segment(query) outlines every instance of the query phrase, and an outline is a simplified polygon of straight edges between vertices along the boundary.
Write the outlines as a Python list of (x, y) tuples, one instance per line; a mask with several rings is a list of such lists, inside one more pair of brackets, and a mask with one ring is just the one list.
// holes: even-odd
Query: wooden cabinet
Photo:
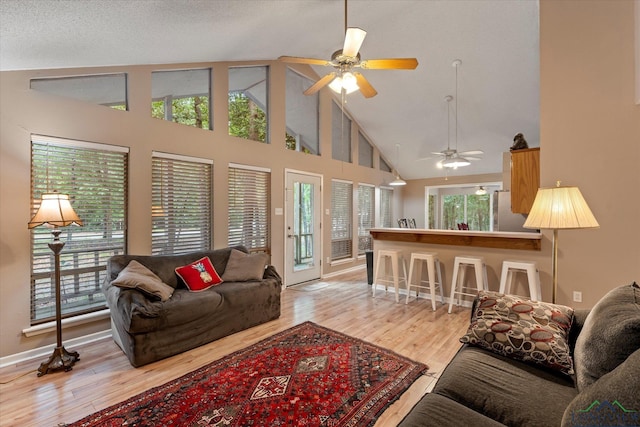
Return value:
[(540, 148), (531, 148), (511, 152), (511, 209), (513, 213), (528, 214), (532, 206), (540, 184)]

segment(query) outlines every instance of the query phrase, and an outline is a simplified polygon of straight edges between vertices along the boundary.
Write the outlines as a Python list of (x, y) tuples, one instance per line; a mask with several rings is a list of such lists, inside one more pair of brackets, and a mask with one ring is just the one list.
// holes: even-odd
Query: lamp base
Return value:
[(66, 371), (70, 371), (75, 363), (75, 362), (79, 360), (79, 353), (74, 351), (68, 352), (62, 345), (55, 348), (53, 353), (47, 361), (42, 363), (38, 369), (37, 376), (39, 377), (56, 370), (63, 369)]

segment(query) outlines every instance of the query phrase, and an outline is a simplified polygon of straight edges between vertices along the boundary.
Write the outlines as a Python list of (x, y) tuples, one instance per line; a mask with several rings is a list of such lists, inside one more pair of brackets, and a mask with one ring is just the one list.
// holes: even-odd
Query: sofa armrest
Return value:
[(584, 325), (585, 321), (587, 317), (590, 312), (590, 309), (575, 309), (574, 312), (574, 318), (573, 323), (569, 332), (569, 345), (571, 349), (572, 353), (575, 346), (576, 341)]
[(263, 280), (266, 279), (274, 279), (280, 283), (281, 284), (282, 284), (282, 280), (280, 275), (277, 272), (274, 266), (270, 265), (267, 265), (263, 276)]

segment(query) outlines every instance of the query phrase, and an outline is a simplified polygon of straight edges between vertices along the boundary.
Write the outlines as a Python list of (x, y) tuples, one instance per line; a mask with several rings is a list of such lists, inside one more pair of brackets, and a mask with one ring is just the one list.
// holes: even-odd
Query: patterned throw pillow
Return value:
[(504, 356), (530, 363), (538, 364), (569, 375), (574, 374), (573, 363), (568, 342), (568, 333), (573, 321), (573, 309), (566, 306), (529, 300), (513, 295), (506, 295), (489, 291), (480, 291), (467, 333), (460, 338), (461, 342), (480, 347)]
[(176, 274), (181, 278), (189, 290), (193, 292), (202, 291), (219, 284), (223, 282), (208, 257), (204, 257), (192, 263), (175, 269)]

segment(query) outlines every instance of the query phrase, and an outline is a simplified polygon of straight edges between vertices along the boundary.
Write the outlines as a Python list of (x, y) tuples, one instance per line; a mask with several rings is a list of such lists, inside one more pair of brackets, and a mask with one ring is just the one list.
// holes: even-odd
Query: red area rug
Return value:
[(305, 322), (234, 353), (161, 386), (149, 390), (118, 404), (98, 412), (70, 425), (74, 427), (101, 426), (331, 426), (372, 426), (381, 413), (392, 403), (427, 369), (426, 365), (416, 362), (385, 349), (309, 322)]

